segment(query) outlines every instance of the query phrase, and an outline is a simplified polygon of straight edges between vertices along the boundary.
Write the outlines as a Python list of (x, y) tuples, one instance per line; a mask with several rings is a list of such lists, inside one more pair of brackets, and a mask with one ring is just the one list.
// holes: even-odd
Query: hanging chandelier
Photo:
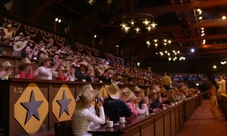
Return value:
[(165, 49), (161, 51), (158, 51), (160, 52), (155, 54), (159, 54), (161, 57), (168, 58), (169, 61), (174, 61), (178, 60), (181, 61), (187, 59), (183, 56), (179, 56), (180, 54), (180, 50), (171, 49), (173, 50), (171, 50)]
[(154, 21), (154, 19), (153, 15), (144, 13), (139, 13), (137, 14), (131, 15), (127, 15), (123, 16), (122, 20), (124, 21), (120, 24), (120, 25), (124, 31), (124, 32), (128, 33), (130, 32), (134, 33), (138, 33), (142, 31), (145, 32), (149, 32), (154, 29), (157, 25)]
[(171, 38), (170, 40), (170, 35), (166, 34), (157, 34), (155, 35), (148, 35), (147, 37), (146, 44), (148, 48), (152, 45), (157, 48), (158, 46), (163, 45), (165, 48), (168, 44), (169, 46), (172, 42)]

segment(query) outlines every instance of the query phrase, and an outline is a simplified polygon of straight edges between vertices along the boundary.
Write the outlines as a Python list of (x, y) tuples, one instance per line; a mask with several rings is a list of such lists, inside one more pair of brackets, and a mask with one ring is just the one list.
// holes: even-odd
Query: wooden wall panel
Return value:
[(147, 123), (142, 125), (141, 128), (141, 135), (144, 136), (154, 136), (154, 120), (152, 120)]
[(164, 132), (163, 129), (164, 131), (163, 125), (164, 127), (163, 120), (163, 115), (156, 117), (155, 120), (155, 136), (164, 136)]
[(170, 116), (170, 112), (169, 112), (165, 114), (164, 115), (164, 129), (165, 131), (164, 132), (165, 136), (171, 136), (171, 127), (170, 129), (171, 123), (171, 121), (170, 118), (171, 120)]

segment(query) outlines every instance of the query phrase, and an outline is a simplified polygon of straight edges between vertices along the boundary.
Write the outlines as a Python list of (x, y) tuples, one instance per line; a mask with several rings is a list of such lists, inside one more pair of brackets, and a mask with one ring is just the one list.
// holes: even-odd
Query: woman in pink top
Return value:
[(36, 62), (32, 62), (29, 60), (30, 59), (26, 57), (22, 59), (21, 62), (21, 63), (18, 68), (19, 68), (20, 71), (19, 72), (15, 77), (16, 78), (31, 79), (33, 79), (34, 78), (33, 73), (32, 63), (33, 64)]
[(124, 101), (125, 103), (131, 111), (132, 115), (137, 116), (138, 114), (137, 109), (139, 100), (131, 90), (127, 87), (123, 89), (122, 90), (122, 94), (120, 98), (120, 100)]

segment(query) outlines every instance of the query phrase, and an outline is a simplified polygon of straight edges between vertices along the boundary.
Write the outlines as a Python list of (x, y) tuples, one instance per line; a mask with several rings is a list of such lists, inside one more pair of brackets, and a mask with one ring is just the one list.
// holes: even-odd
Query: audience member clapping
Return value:
[(32, 63), (33, 64), (36, 62), (32, 62), (29, 60), (30, 59), (26, 57), (21, 60), (21, 64), (17, 67), (19, 68), (19, 72), (15, 77), (15, 78), (28, 79), (32, 79), (34, 78), (33, 73)]
[(41, 57), (39, 61), (40, 68), (39, 66), (34, 73), (34, 76), (37, 77), (38, 77), (38, 79), (48, 80), (52, 80), (53, 78), (54, 73), (57, 68), (59, 67), (60, 63), (59, 61), (56, 61), (53, 67), (51, 69), (51, 58), (50, 58), (46, 55), (45, 55)]

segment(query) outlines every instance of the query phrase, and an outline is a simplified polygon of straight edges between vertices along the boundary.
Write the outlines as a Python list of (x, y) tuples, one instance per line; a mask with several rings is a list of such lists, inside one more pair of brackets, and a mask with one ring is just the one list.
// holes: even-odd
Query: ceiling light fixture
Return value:
[(225, 20), (226, 18), (226, 16), (224, 14), (222, 17), (222, 20)]
[(132, 33), (140, 33), (141, 31), (144, 32), (149, 32), (154, 29), (157, 25), (154, 21), (154, 19), (153, 15), (148, 14), (144, 13), (137, 13), (139, 14), (131, 15), (126, 15), (122, 18), (123, 22), (120, 25), (125, 32), (127, 33), (131, 32)]
[(162, 33), (164, 34), (150, 35), (148, 35), (147, 38), (146, 42), (147, 48), (149, 46), (150, 48), (150, 45), (154, 45), (156, 47), (160, 46), (158, 45), (162, 45), (166, 46), (171, 44), (172, 42), (171, 38), (170, 40), (170, 35), (166, 34)]

